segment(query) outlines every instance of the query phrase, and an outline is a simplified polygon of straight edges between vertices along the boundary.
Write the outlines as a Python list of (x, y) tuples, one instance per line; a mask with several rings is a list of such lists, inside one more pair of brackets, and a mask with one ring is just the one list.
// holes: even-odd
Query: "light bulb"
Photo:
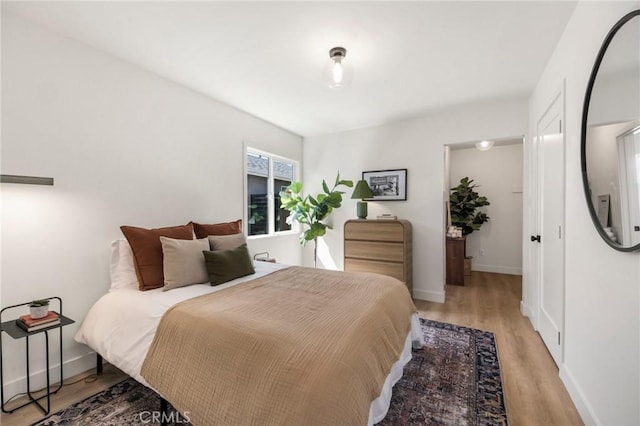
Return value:
[(489, 150), (494, 144), (494, 143), (495, 142), (491, 141), (483, 140), (485, 141), (477, 142), (475, 145), (478, 150), (485, 151)]
[(325, 69), (325, 78), (327, 83), (330, 88), (342, 88), (349, 85), (353, 77), (353, 72), (348, 62), (344, 62), (347, 52), (345, 48), (341, 47), (334, 47), (329, 52), (330, 61)]
[(333, 81), (336, 86), (341, 86), (343, 79), (344, 70), (340, 60), (335, 60), (334, 64), (332, 68), (332, 77)]

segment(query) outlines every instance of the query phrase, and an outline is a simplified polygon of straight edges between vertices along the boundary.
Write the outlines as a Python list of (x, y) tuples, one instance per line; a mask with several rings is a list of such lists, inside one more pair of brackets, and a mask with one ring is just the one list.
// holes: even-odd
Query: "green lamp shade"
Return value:
[(351, 199), (361, 199), (357, 203), (357, 217), (360, 219), (366, 219), (368, 212), (368, 208), (367, 203), (362, 199), (373, 197), (373, 193), (365, 180), (361, 180), (357, 182), (357, 183), (352, 195)]
[(372, 191), (365, 180), (359, 180), (356, 185), (351, 198), (354, 199), (362, 199), (374, 197)]

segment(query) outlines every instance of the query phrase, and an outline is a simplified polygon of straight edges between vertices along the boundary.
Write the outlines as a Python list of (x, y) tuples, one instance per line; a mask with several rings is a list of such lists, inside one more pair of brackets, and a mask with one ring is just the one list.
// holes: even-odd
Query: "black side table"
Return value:
[[(1, 410), (5, 413), (12, 413), (21, 408), (31, 404), (36, 404), (45, 415), (50, 413), (50, 397), (61, 389), (63, 385), (62, 327), (73, 323), (76, 321), (62, 315), (62, 300), (58, 297), (51, 297), (43, 300), (57, 300), (59, 305), (59, 310), (55, 311), (59, 316), (61, 322), (35, 331), (27, 332), (16, 324), (16, 319), (2, 322), (2, 316), (5, 311), (19, 307), (28, 306), (30, 302), (9, 306), (0, 310), (0, 390)], [(25, 338), (27, 394), (29, 401), (21, 405), (10, 410), (5, 410), (4, 387), (4, 378), (3, 363), (2, 342), (3, 332), (7, 334), (14, 339), (18, 339)], [(45, 337), (46, 361), (46, 394), (37, 398), (32, 395), (30, 387), (30, 382), (29, 343), (30, 337), (43, 332)], [(49, 331), (59, 329), (60, 376), (60, 381), (58, 386), (53, 392), (51, 388), (49, 354)], [(45, 408), (39, 401), (46, 398), (47, 403)]]

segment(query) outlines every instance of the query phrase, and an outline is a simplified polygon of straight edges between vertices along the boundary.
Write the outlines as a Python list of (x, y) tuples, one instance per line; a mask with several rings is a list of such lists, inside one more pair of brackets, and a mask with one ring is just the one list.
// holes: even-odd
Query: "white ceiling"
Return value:
[[(576, 4), (563, 1), (379, 2), (12, 2), (2, 1), (3, 12), (15, 13), (230, 105), (303, 136), (336, 132), (400, 120), (452, 105), (490, 99), (527, 95), (531, 93)], [(344, 46), (354, 71), (353, 84), (342, 90), (330, 89), (324, 84), (323, 71), (329, 61), (328, 50), (335, 46)]]

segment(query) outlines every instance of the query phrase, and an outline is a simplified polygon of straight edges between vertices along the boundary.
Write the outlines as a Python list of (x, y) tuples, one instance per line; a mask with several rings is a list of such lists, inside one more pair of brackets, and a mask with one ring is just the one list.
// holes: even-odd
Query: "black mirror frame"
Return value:
[(586, 142), (587, 122), (590, 102), (596, 77), (607, 49), (617, 33), (625, 24), (633, 18), (640, 15), (640, 9), (631, 12), (620, 19), (612, 28), (607, 35), (597, 55), (588, 83), (584, 100), (581, 127), (581, 145), (580, 149), (581, 155), (581, 166), (583, 185), (586, 201), (591, 218), (596, 229), (602, 238), (608, 245), (616, 250), (623, 252), (631, 252), (640, 250), (640, 244), (633, 246), (625, 247), (611, 240), (607, 235), (599, 221), (593, 204), (591, 201), (591, 196), (587, 174), (586, 151)]

